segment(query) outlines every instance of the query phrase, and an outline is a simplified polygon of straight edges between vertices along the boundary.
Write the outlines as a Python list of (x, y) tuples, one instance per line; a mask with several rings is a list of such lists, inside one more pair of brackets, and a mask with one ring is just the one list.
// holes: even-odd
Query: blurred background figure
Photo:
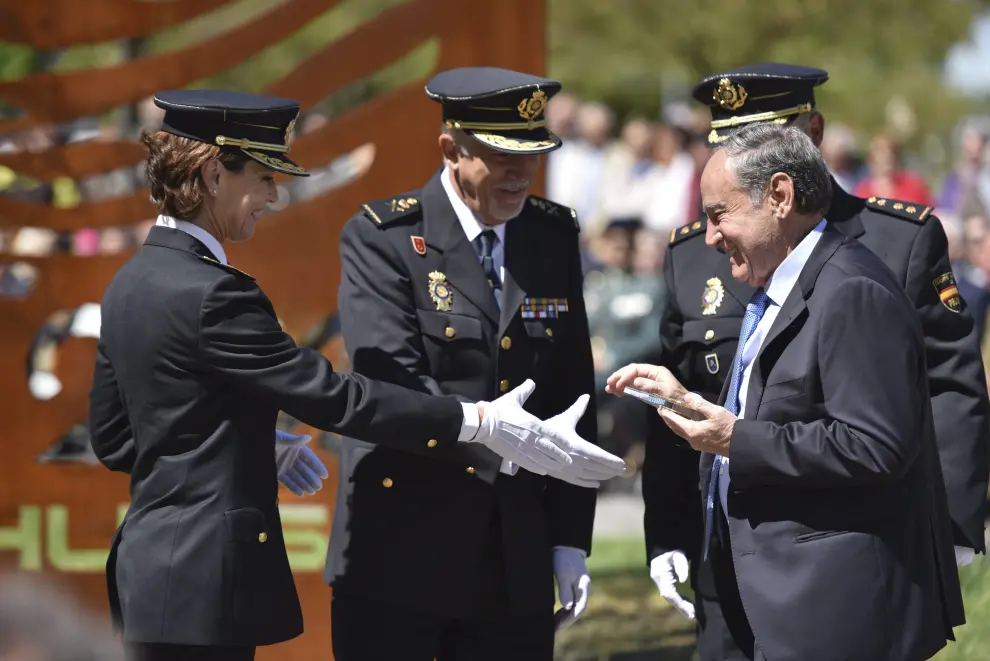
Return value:
[(865, 198), (873, 197), (884, 198), (891, 198), (931, 207), (933, 203), (928, 186), (919, 174), (904, 167), (901, 156), (900, 146), (894, 138), (883, 133), (874, 137), (870, 143), (867, 158), (868, 174), (854, 187), (854, 195)]
[(851, 128), (841, 123), (830, 123), (827, 128), (822, 141), (821, 152), (830, 172), (844, 190), (853, 190), (858, 183), (861, 176), (862, 164), (856, 152), (856, 137)]
[(61, 588), (22, 576), (8, 575), (0, 578), (0, 658), (4, 661), (124, 661), (120, 646), (109, 633), (106, 625), (87, 614), (81, 606)]

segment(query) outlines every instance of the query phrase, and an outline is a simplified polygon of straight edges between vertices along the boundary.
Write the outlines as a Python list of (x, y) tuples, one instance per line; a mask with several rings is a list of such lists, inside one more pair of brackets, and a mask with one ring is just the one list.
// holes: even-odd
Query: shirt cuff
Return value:
[(460, 442), (469, 442), (474, 440), (480, 428), (481, 421), (476, 403), (462, 403), (463, 419), (459, 435), (457, 440)]
[(519, 465), (508, 460), (503, 458), (499, 470), (500, 473), (511, 476), (514, 476), (518, 471)]
[(561, 550), (565, 550), (572, 551), (576, 552), (580, 554), (582, 558), (587, 558), (587, 554), (585, 550), (579, 548), (568, 546), (554, 546), (553, 549), (554, 551)]

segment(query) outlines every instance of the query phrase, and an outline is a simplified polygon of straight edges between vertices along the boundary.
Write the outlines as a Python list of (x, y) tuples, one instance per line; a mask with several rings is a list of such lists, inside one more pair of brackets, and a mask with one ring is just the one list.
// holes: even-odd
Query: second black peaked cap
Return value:
[(723, 141), (735, 128), (749, 123), (770, 121), (783, 124), (791, 122), (801, 114), (809, 112), (815, 107), (814, 88), (828, 80), (828, 73), (821, 69), (797, 65), (774, 63), (760, 63), (720, 72), (706, 77), (694, 87), (693, 96), (699, 101), (709, 106), (712, 114), (711, 131), (708, 136), (708, 143), (713, 146)]
[(547, 129), (544, 111), (548, 102), (561, 88), (561, 82), (524, 73), (493, 67), (468, 67), (443, 71), (431, 79), (426, 86), (427, 95), (442, 105), (443, 122), (446, 127), (462, 130), (473, 138), (498, 151), (513, 154), (537, 154), (552, 151), (561, 146), (561, 139)]
[(157, 92), (153, 102), (165, 111), (161, 130), (183, 137), (223, 147), (239, 148), (244, 154), (271, 169), (291, 175), (308, 176), (308, 172), (287, 157), (290, 136), (300, 109), (299, 103), (293, 100), (233, 91), (204, 90), (177, 90)]

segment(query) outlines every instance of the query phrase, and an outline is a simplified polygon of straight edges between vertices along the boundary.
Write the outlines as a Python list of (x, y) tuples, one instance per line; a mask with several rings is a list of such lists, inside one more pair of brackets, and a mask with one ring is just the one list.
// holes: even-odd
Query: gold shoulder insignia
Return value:
[(869, 197), (866, 201), (866, 206), (872, 210), (890, 215), (920, 224), (925, 222), (930, 216), (933, 207), (885, 198)]
[(205, 262), (211, 264), (236, 275), (239, 275), (254, 280), (254, 277), (228, 264), (225, 264), (211, 257), (202, 255), (198, 257)]
[(405, 194), (394, 197), (385, 198), (362, 204), (361, 207), (364, 215), (377, 225), (384, 226), (421, 208), (418, 196), (414, 194)]
[(541, 197), (531, 195), (528, 199), (529, 205), (533, 208), (539, 210), (541, 214), (549, 218), (561, 220), (569, 220), (573, 225), (576, 230), (580, 231), (580, 225), (578, 221), (576, 210), (559, 204)]
[(673, 245), (685, 239), (700, 233), (704, 233), (707, 227), (707, 219), (703, 220), (697, 220), (672, 230), (669, 239), (669, 244)]

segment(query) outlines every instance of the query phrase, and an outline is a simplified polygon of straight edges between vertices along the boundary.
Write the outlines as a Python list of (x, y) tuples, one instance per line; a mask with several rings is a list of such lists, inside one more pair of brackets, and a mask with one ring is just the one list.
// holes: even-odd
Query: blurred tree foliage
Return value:
[(739, 0), (694, 0), (687, 2), (640, 0), (548, 0), (550, 74), (564, 82), (565, 88), (585, 98), (606, 100), (622, 115), (633, 112), (655, 117), (659, 103), (690, 98), (690, 87), (702, 77), (719, 70), (754, 62), (777, 61), (804, 64), (828, 69), (831, 80), (816, 93), (820, 109), (833, 121), (840, 120), (861, 131), (891, 130), (912, 141), (921, 141), (927, 133), (945, 133), (975, 102), (951, 94), (940, 81), (945, 55), (954, 43), (968, 39), (971, 19), (990, 5), (987, 0), (763, 0), (756, 4)]
[[(951, 94), (940, 81), (945, 54), (954, 43), (967, 39), (973, 16), (990, 6), (989, 0), (762, 0), (756, 4), (742, 0), (548, 0), (549, 74), (563, 80), (567, 89), (585, 98), (606, 101), (622, 116), (632, 113), (655, 117), (662, 101), (690, 100), (690, 86), (704, 74), (750, 62), (777, 60), (818, 66), (829, 70), (832, 79), (818, 93), (819, 105), (831, 121), (842, 121), (865, 133), (890, 128), (920, 147), (932, 135), (946, 136), (959, 117), (979, 106), (978, 102)], [(108, 43), (80, 46), (56, 53), (37, 53), (22, 45), (0, 43), (0, 81), (24, 76), (48, 63), (58, 72), (116, 64), (126, 58), (179, 49), (225, 32), (263, 15), (286, 0), (236, 0), (197, 19), (132, 44)], [(258, 91), (288, 73), (296, 64), (363, 22), (404, 0), (328, 0), (329, 10), (289, 38), (262, 51), (231, 70), (196, 84)], [(430, 44), (373, 77), (338, 90), (321, 105), (324, 110), (337, 113), (403, 81), (427, 73), (436, 61), (437, 44)]]

